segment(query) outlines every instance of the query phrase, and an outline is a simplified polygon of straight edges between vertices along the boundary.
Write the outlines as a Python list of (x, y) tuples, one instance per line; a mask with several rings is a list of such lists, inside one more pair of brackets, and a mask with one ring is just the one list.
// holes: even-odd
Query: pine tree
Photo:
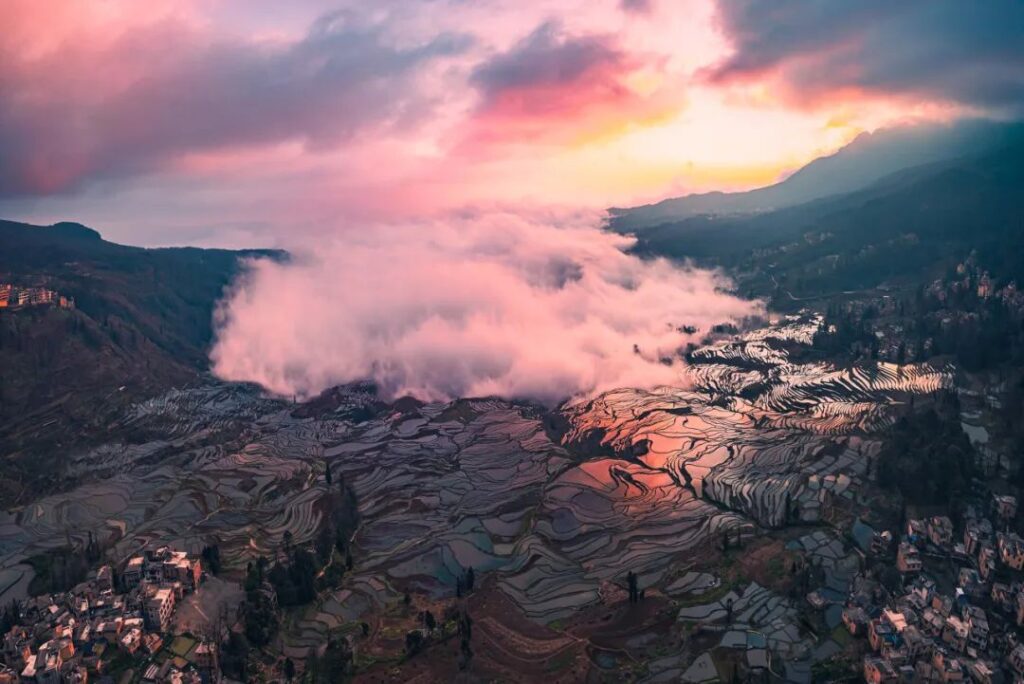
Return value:
[(640, 592), (638, 589), (638, 578), (636, 574), (631, 571), (629, 571), (627, 575), (627, 581), (629, 600), (630, 604), (637, 604), (640, 598)]

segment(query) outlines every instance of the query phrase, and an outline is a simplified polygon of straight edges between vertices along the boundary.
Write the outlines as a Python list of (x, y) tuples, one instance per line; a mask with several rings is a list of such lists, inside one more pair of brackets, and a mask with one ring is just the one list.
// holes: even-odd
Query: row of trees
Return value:
[(67, 591), (85, 580), (91, 567), (95, 566), (103, 558), (103, 550), (98, 540), (89, 531), (87, 540), (81, 544), (73, 544), (69, 537), (66, 545), (47, 552), (30, 560), (37, 574), (30, 587), (30, 592), (34, 595)]
[[(335, 478), (328, 463), (325, 470), (325, 481), (328, 485), (328, 492), (322, 500), (322, 521), (311, 549), (294, 543), (293, 534), (286, 529), (277, 560), (272, 563), (264, 556), (248, 564), (244, 584), (246, 599), (242, 607), (246, 637), (253, 645), (264, 646), (276, 636), (280, 624), (279, 608), (306, 605), (315, 599), (319, 591), (337, 586), (346, 572), (354, 567), (349, 541), (358, 524), (358, 510), (354, 495), (342, 475)], [(219, 549), (214, 546), (205, 548), (202, 555), (215, 567), (219, 567)]]

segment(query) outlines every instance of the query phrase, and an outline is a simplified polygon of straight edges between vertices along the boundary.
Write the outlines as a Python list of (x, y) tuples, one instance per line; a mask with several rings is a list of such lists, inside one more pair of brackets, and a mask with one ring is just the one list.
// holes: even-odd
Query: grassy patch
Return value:
[(845, 650), (853, 641), (853, 637), (844, 625), (839, 625), (831, 632), (831, 638)]
[(362, 627), (360, 622), (346, 622), (331, 632), (344, 636), (355, 634), (361, 634)]
[(380, 628), (379, 633), (383, 638), (389, 640), (402, 639), (408, 630), (401, 626), (389, 625)]
[(387, 656), (377, 654), (357, 652), (353, 664), (357, 671), (364, 671), (378, 665), (396, 665), (401, 664), (404, 660), (403, 655)]
[(175, 638), (170, 647), (170, 651), (176, 656), (181, 657), (185, 657), (192, 649), (196, 643), (193, 639), (183, 636), (179, 636)]
[(553, 656), (547, 664), (545, 669), (550, 672), (556, 672), (564, 669), (570, 666), (575, 661), (575, 654), (571, 649), (567, 649)]

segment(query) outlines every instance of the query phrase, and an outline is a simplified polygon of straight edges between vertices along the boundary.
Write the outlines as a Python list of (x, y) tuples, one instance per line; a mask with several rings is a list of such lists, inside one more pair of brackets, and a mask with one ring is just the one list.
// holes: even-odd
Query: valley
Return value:
[[(110, 424), (104, 444), (68, 452), (67, 475), (82, 484), (3, 514), (0, 529), (2, 602), (20, 597), (30, 578), (28, 558), (96, 536), (114, 563), (154, 546), (169, 545), (195, 553), (212, 544), (220, 549), (222, 579), (240, 581), (249, 562), (277, 558), (288, 544), (313, 544), (325, 522), (332, 478), (355, 494), (360, 522), (350, 541), (354, 568), (309, 606), (290, 610), (270, 652), (304, 662), (334, 634), (366, 622), (382, 630), (409, 595), (441, 612), (462, 602), (506, 605), (484, 629), (506, 633), (501, 653), (477, 648), (474, 671), (512, 677), (500, 654), (519, 659), (534, 649), (571, 653), (555, 671), (569, 677), (567, 668), (626, 667), (620, 657), (594, 655), (600, 640), (581, 623), (589, 613), (615, 608), (632, 572), (650, 604), (670, 618), (651, 628), (652, 645), (676, 638), (675, 620), (689, 621), (691, 609), (673, 607), (702, 582), (689, 568), (712, 562), (723, 539), (747, 547), (772, 529), (794, 525), (825, 529), (863, 508), (871, 496), (870, 479), (880, 447), (879, 434), (906, 410), (907, 402), (954, 388), (956, 369), (948, 365), (793, 361), (790, 354), (806, 348), (823, 322), (807, 312), (694, 349), (676, 387), (615, 391), (555, 408), (495, 399), (461, 399), (451, 403), (381, 402), (367, 385), (339, 387), (301, 406), (266, 396), (256, 387), (210, 381), (133, 404)], [(458, 584), (471, 567), (481, 585), (472, 595), (457, 599)], [(403, 652), (376, 635), (365, 648), (395, 659)], [(781, 650), (796, 662), (813, 662), (807, 648)], [(790, 613), (779, 613), (777, 629), (798, 629)], [(651, 648), (622, 647), (633, 661)], [(531, 646), (540, 629), (549, 641)], [(736, 584), (742, 594), (761, 590)]]

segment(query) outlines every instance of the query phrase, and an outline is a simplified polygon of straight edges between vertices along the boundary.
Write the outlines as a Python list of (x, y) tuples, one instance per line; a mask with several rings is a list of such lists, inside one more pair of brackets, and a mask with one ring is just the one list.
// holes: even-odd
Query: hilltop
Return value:
[(776, 211), (829, 197), (866, 189), (900, 170), (991, 152), (1024, 140), (1024, 124), (969, 120), (950, 126), (938, 124), (907, 125), (862, 134), (833, 154), (817, 158), (778, 183), (744, 192), (712, 192), (667, 199), (648, 205), (629, 208), (610, 208), (609, 223), (613, 230), (643, 234), (662, 225), (674, 223), (695, 217), (732, 217)]
[(1024, 216), (1024, 200), (1019, 190), (1024, 181), (1024, 141), (1017, 140), (986, 151), (897, 171), (863, 189), (830, 196), (791, 207), (749, 215), (696, 216), (651, 227), (639, 233), (638, 251), (645, 254), (694, 259), (702, 263), (724, 267), (738, 277), (745, 295), (773, 298), (773, 307), (790, 307), (807, 298), (825, 298), (845, 291), (927, 283), (975, 251), (980, 265), (1000, 281), (1024, 280), (1019, 254), (1023, 248), (1020, 216)]

